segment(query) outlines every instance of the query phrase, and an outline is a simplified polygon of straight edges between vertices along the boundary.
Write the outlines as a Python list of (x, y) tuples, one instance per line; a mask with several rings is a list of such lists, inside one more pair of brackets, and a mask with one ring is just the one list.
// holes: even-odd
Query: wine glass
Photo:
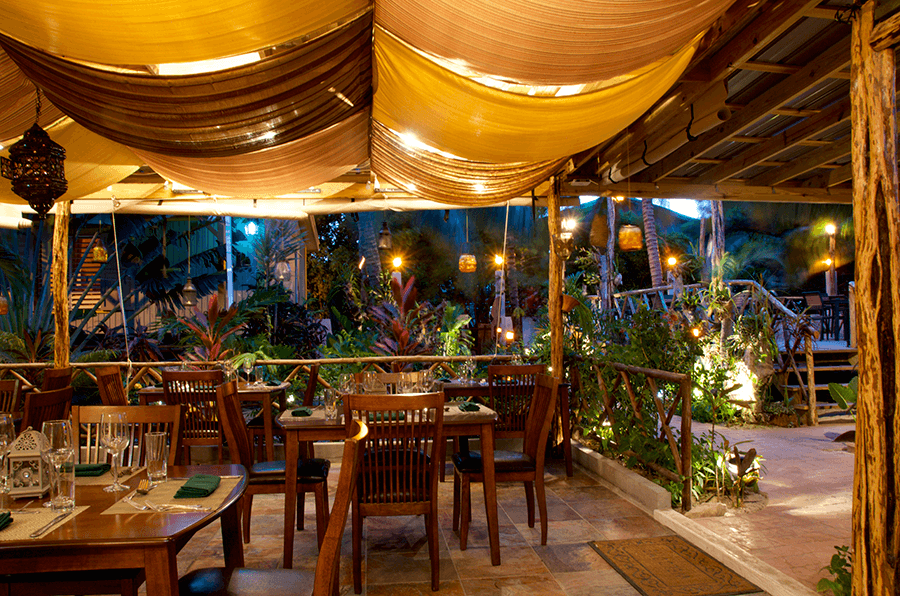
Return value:
[(69, 420), (51, 420), (43, 423), (42, 432), (46, 438), (42, 445), (42, 457), (51, 464), (53, 473), (51, 499), (45, 506), (60, 510), (69, 508), (69, 497), (61, 494), (61, 470), (63, 465), (67, 463), (74, 453), (74, 449), (71, 424)]
[(339, 377), (338, 385), (339, 391), (343, 394), (355, 393), (355, 387), (354, 378), (351, 373), (341, 373)]
[(422, 392), (431, 392), (433, 388), (434, 382), (434, 373), (430, 370), (424, 370), (419, 372), (419, 387)]
[(120, 456), (128, 442), (128, 432), (127, 419), (124, 412), (114, 412), (101, 414), (100, 436), (101, 442), (112, 456), (112, 472), (115, 483), (103, 488), (107, 492), (116, 492), (130, 490), (119, 482), (119, 468)]
[(253, 363), (250, 359), (246, 359), (242, 361), (241, 367), (246, 377), (246, 382), (249, 386), (250, 382), (250, 376), (253, 369)]
[(398, 382), (398, 393), (413, 393), (416, 388), (416, 380), (412, 373), (401, 373)]
[(8, 455), (11, 445), (15, 439), (15, 433), (14, 422), (11, 416), (7, 414), (0, 413), (0, 511), (4, 511), (8, 509), (7, 504), (7, 496), (10, 489), (9, 482)]

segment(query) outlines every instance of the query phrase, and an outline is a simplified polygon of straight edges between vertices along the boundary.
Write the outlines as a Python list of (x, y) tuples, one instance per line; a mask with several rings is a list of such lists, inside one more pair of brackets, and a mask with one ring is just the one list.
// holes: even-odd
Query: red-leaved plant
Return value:
[(200, 341), (200, 346), (194, 346), (193, 351), (185, 355), (187, 360), (196, 361), (218, 361), (228, 357), (232, 350), (224, 348), (224, 340), (237, 332), (243, 327), (243, 323), (235, 320), (238, 314), (237, 306), (233, 305), (226, 310), (219, 310), (217, 300), (217, 295), (213, 294), (210, 299), (205, 313), (197, 309), (191, 317), (178, 318), (194, 335), (196, 340)]
[(411, 276), (403, 286), (396, 278), (392, 278), (390, 283), (394, 302), (386, 302), (379, 306), (372, 307), (369, 312), (381, 330), (381, 335), (372, 347), (373, 351), (385, 355), (416, 355), (430, 352), (431, 348), (428, 328), (434, 314), (424, 304), (417, 304), (417, 291), (414, 286), (415, 277)]

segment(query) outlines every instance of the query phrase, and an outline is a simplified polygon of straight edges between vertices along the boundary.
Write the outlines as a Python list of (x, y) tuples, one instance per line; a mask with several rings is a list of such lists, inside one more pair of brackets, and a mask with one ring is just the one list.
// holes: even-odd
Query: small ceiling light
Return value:
[(474, 190), (479, 193), (481, 193), (485, 192), (485, 185), (481, 183), (476, 183), (474, 186)]
[(244, 229), (247, 235), (252, 236), (256, 234), (258, 230), (258, 226), (255, 222), (251, 221), (244, 226)]
[(620, 202), (624, 201), (625, 197), (620, 195), (618, 196), (614, 196), (613, 199), (616, 202)]
[(378, 237), (377, 248), (381, 250), (387, 251), (392, 249), (392, 236), (386, 221), (383, 221), (381, 230)]

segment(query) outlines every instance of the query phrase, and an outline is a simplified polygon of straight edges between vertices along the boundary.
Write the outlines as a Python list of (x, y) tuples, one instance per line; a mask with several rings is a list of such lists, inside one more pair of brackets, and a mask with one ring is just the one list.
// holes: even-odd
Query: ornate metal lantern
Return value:
[(93, 261), (99, 263), (104, 263), (108, 261), (108, 253), (104, 246), (98, 242), (92, 249), (91, 253)]
[(477, 267), (477, 261), (475, 255), (469, 253), (465, 253), (460, 255), (459, 260), (459, 269), (461, 272), (468, 273), (475, 272)]
[(382, 224), (382, 228), (379, 234), (377, 243), (377, 247), (379, 250), (388, 251), (392, 249), (392, 238), (391, 233), (385, 220)]
[(288, 262), (284, 261), (280, 261), (276, 263), (274, 271), (275, 277), (278, 281), (284, 281), (290, 278), (291, 272), (291, 268)]
[(40, 497), (50, 490), (50, 479), (49, 464), (42, 459), (41, 453), (46, 437), (40, 432), (34, 430), (29, 427), (11, 444), (8, 458), (10, 485), (9, 493), (13, 498), (22, 497)]
[(4, 315), (8, 314), (9, 304), (7, 298), (3, 296), (0, 296), (0, 315)]
[(623, 251), (640, 251), (643, 247), (642, 231), (639, 227), (632, 225), (622, 225), (619, 229), (618, 236), (619, 248)]
[(66, 192), (67, 188), (64, 165), (65, 149), (51, 140), (49, 136), (36, 122), (24, 135), (24, 137), (9, 148), (10, 159), (0, 158), (0, 175), (11, 180), (13, 192), (27, 201), (30, 207), (36, 211), (39, 219), (44, 219), (56, 200)]

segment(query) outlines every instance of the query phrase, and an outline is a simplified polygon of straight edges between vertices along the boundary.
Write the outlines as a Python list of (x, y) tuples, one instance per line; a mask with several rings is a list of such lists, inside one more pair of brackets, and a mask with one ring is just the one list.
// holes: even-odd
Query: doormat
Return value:
[(728, 596), (760, 592), (759, 588), (745, 580), (680, 537), (670, 535), (660, 537), (607, 541), (594, 541), (589, 544), (621, 575), (644, 596)]

